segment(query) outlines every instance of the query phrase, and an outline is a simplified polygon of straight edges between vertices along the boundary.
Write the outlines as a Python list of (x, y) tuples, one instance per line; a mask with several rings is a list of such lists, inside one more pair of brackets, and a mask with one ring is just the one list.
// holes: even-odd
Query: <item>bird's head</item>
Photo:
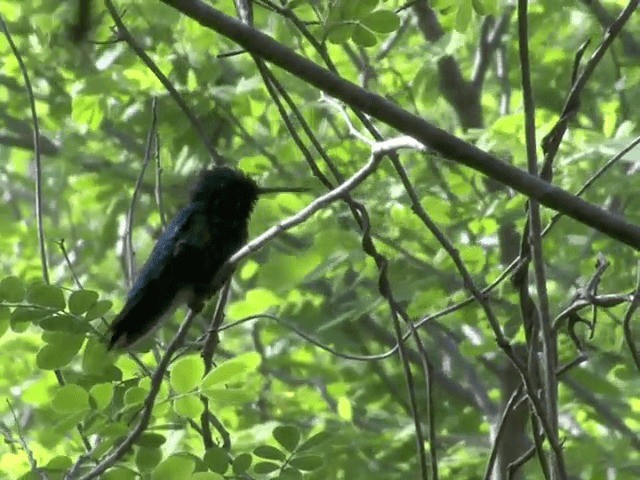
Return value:
[(245, 175), (242, 171), (226, 166), (219, 166), (211, 169), (202, 171), (191, 193), (191, 202), (204, 202), (210, 210), (215, 210), (219, 214), (223, 212), (242, 217), (248, 217), (257, 201), (259, 195), (269, 193), (292, 192), (301, 192), (307, 190), (299, 188), (263, 188), (258, 186), (255, 181)]

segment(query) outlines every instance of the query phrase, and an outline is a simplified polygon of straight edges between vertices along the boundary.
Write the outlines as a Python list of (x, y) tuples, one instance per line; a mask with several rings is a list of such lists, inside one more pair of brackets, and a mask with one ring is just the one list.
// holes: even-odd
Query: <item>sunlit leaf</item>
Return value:
[(196, 388), (201, 381), (204, 373), (204, 365), (202, 360), (199, 356), (191, 355), (179, 359), (173, 366), (170, 373), (170, 379), (171, 387), (178, 393), (186, 393)]

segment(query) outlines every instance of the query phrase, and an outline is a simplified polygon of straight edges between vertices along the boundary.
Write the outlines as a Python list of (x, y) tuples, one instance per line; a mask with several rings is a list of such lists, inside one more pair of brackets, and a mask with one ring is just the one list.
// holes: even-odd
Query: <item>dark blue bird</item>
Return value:
[(203, 171), (191, 194), (189, 204), (179, 212), (161, 235), (151, 254), (130, 291), (125, 305), (112, 324), (109, 348), (120, 347), (129, 347), (155, 330), (162, 320), (168, 317), (180, 306), (184, 304), (199, 311), (206, 300), (213, 295), (221, 285), (212, 284), (216, 273), (226, 260), (246, 242), (248, 235), (248, 220), (260, 193), (291, 191), (302, 191), (298, 189), (273, 189), (261, 188), (252, 180), (239, 171), (228, 167), (217, 167), (210, 170)]

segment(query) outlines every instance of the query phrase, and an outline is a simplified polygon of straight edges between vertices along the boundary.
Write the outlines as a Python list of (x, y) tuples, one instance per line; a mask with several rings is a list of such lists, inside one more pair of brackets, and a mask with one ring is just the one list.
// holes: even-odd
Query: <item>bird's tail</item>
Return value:
[(161, 323), (165, 319), (174, 313), (178, 306), (188, 300), (184, 295), (174, 291), (165, 291), (161, 292), (147, 292), (143, 295), (134, 296), (129, 298), (123, 309), (118, 315), (110, 327), (111, 334), (108, 349), (117, 348), (129, 348), (153, 332)]

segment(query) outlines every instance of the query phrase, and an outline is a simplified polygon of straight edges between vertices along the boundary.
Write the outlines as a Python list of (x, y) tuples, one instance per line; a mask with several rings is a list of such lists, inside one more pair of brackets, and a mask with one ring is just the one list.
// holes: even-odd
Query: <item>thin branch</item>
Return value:
[(134, 217), (134, 213), (146, 170), (151, 158), (157, 119), (156, 110), (157, 98), (153, 96), (151, 104), (151, 123), (147, 135), (145, 151), (143, 163), (137, 178), (131, 199), (131, 203), (127, 212), (126, 227), (124, 236), (125, 252), (125, 257), (127, 264), (128, 286), (131, 287), (134, 281), (135, 274), (134, 269), (134, 259), (135, 253), (133, 247), (132, 237)]
[(190, 327), (198, 312), (190, 309), (186, 317), (175, 336), (167, 348), (151, 378), (151, 384), (149, 392), (144, 402), (143, 410), (137, 425), (118, 446), (114, 449), (106, 456), (88, 473), (79, 479), (81, 480), (89, 480), (98, 477), (122, 458), (129, 450), (147, 427), (150, 421), (155, 401), (160, 389), (165, 373), (174, 353), (183, 342)]
[[(231, 280), (228, 280), (223, 287), (220, 292), (209, 330), (207, 331), (201, 353), (204, 365), (204, 371), (205, 375), (211, 371), (213, 361), (213, 357), (219, 343), (219, 331), (224, 319), (224, 310), (228, 300), (230, 290)], [(201, 416), (201, 423), (203, 434), (203, 441), (205, 450), (214, 446), (210, 427), (209, 405), (208, 398), (204, 395), (199, 396), (204, 407), (204, 410)]]
[[(533, 262), (537, 294), (540, 308), (537, 317), (539, 321), (539, 331), (541, 339), (544, 358), (541, 362), (543, 377), (543, 389), (545, 397), (545, 410), (536, 412), (539, 416), (546, 415), (545, 431), (552, 445), (555, 457), (554, 467), (562, 480), (566, 478), (566, 470), (562, 451), (557, 442), (558, 431), (557, 380), (556, 376), (557, 360), (557, 354), (556, 335), (551, 326), (551, 322), (544, 261), (544, 254), (542, 246), (542, 229), (539, 202), (535, 199), (530, 199), (528, 204), (529, 210), (529, 228), (524, 230), (530, 233), (528, 241)], [(535, 105), (531, 81), (528, 37), (528, 0), (518, 0), (518, 36), (523, 95), (527, 159), (528, 170), (531, 175), (538, 176), (538, 170), (536, 150), (535, 123)], [(530, 395), (536, 395), (536, 392), (529, 392)]]
[(0, 26), (18, 63), (24, 79), (30, 106), (32, 120), (33, 136), (33, 145), (35, 160), (35, 174), (36, 178), (35, 193), (35, 209), (42, 274), (44, 282), (48, 284), (49, 280), (48, 264), (43, 223), (42, 204), (42, 172), (39, 125), (34, 95), (26, 66), (11, 36), (3, 16), (0, 13)]
[(640, 0), (631, 0), (615, 20), (607, 29), (602, 41), (587, 62), (582, 72), (571, 86), (571, 90), (566, 98), (560, 118), (543, 140), (543, 148), (545, 152), (545, 157), (541, 171), (547, 175), (552, 173), (552, 165), (570, 121), (578, 113), (581, 94), (596, 68), (615, 39), (620, 33), (638, 6)]
[(136, 41), (124, 24), (120, 15), (117, 11), (111, 0), (105, 0), (105, 4), (117, 28), (118, 37), (124, 40), (158, 79), (167, 90), (171, 96), (189, 120), (192, 126), (210, 155), (213, 162), (218, 165), (224, 163), (221, 155), (217, 152), (205, 130), (201, 123), (189, 107), (184, 99), (171, 82), (162, 72), (144, 50)]
[(161, 0), (166, 4), (170, 5), (207, 27), (235, 41), (248, 51), (283, 68), (306, 82), (385, 123), (414, 138), (448, 158), (468, 166), (526, 195), (537, 199), (546, 206), (561, 212), (614, 238), (640, 250), (640, 227), (630, 223), (623, 218), (576, 197), (567, 192), (499, 159), (433, 125), (419, 116), (402, 109), (392, 102), (380, 96), (364, 90), (321, 67), (262, 33), (198, 0)]
[(624, 337), (628, 346), (637, 369), (640, 370), (640, 354), (638, 351), (631, 329), (631, 320), (635, 312), (640, 305), (640, 262), (638, 265), (636, 288), (631, 302), (624, 316), (623, 325)]
[[(162, 176), (163, 170), (161, 165), (160, 148), (160, 140), (157, 126), (154, 133), (154, 143), (155, 149), (154, 153), (155, 161), (155, 180), (154, 195), (160, 218), (163, 231), (167, 224), (162, 198)], [(156, 113), (156, 109), (153, 109), (154, 116)], [(154, 123), (157, 125), (157, 118)]]
[(522, 383), (518, 388), (515, 389), (504, 407), (501, 417), (497, 425), (497, 429), (485, 471), (484, 480), (490, 480), (496, 458), (497, 459), (498, 447), (506, 430), (505, 427), (508, 423), (506, 421), (510, 413), (514, 411), (520, 403), (525, 397), (522, 395), (523, 391)]
[[(27, 443), (21, 428), (20, 421), (14, 408), (9, 399), (5, 399), (14, 419), (15, 424), (18, 437), (20, 444), (28, 459), (31, 469), (32, 473), (39, 476), (43, 480), (47, 480), (47, 475), (38, 468), (37, 463), (33, 454)], [(0, 16), (0, 22), (4, 21)]]

